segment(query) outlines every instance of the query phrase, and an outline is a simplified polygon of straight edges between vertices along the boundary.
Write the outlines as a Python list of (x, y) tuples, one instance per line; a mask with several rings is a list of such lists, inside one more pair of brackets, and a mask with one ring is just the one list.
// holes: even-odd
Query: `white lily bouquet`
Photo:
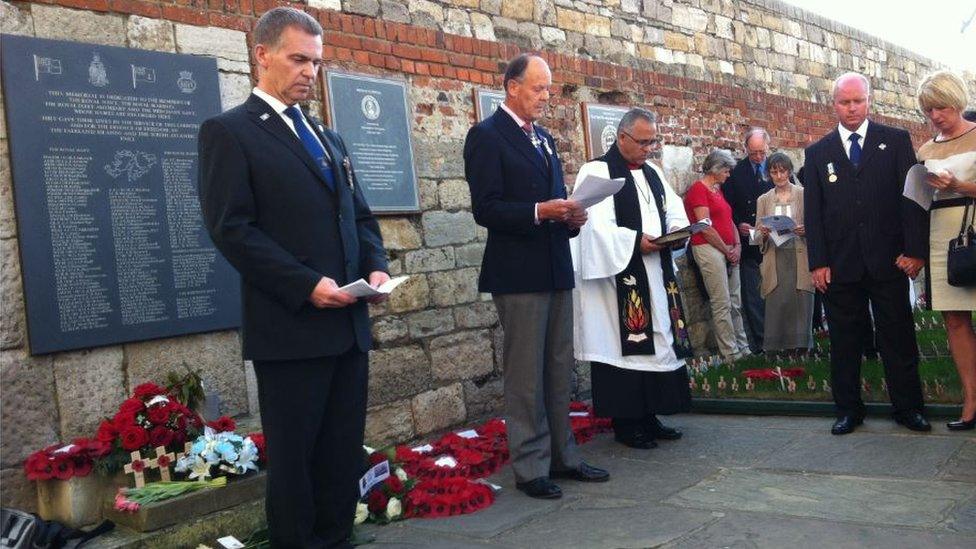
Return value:
[[(222, 432), (218, 433), (210, 427), (205, 427), (204, 434), (198, 437), (193, 443), (189, 452), (176, 461), (175, 472), (188, 473), (189, 479), (205, 480), (212, 476), (221, 476), (219, 472), (235, 475), (243, 475), (250, 471), (257, 471), (258, 449), (251, 437), (243, 437), (231, 431)], [(219, 473), (214, 473), (215, 468)]]

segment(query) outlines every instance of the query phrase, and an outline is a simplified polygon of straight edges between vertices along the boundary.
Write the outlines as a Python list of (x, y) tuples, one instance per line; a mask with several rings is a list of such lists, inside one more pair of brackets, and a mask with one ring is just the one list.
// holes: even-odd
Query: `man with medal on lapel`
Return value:
[(839, 127), (805, 150), (805, 220), (809, 260), (814, 286), (825, 295), (831, 347), (831, 379), (837, 417), (831, 431), (835, 436), (850, 433), (863, 422), (865, 409), (861, 394), (861, 355), (871, 331), (864, 323), (870, 306), (877, 332), (877, 340), (896, 422), (910, 429), (923, 432), (932, 429), (923, 414), (923, 399), (918, 369), (919, 358), (909, 297), (908, 277), (915, 278), (927, 258), (928, 234), (927, 213), (901, 194), (907, 173), (916, 160), (909, 132), (868, 120), (870, 85), (865, 76), (848, 72), (834, 81), (833, 104)]
[(577, 175), (577, 185), (590, 174), (605, 178), (625, 178), (625, 184), (617, 194), (587, 209), (588, 220), (572, 243), (576, 285), (574, 293), (576, 358), (591, 361), (592, 390), (596, 416), (612, 418), (616, 441), (639, 450), (656, 447), (655, 439), (674, 440), (681, 437), (681, 431), (663, 425), (656, 415), (689, 411), (691, 397), (685, 359), (692, 354), (670, 248), (683, 245), (685, 240), (662, 245), (653, 240), (689, 224), (682, 201), (666, 182), (660, 169), (647, 161), (652, 153), (660, 149), (654, 113), (636, 107), (627, 112), (618, 124), (617, 139), (605, 155), (583, 165)]
[(606, 481), (609, 473), (581, 461), (568, 418), (573, 367), (573, 273), (569, 240), (586, 221), (586, 212), (577, 201), (567, 200), (561, 163), (552, 137), (536, 124), (548, 102), (552, 79), (549, 67), (541, 57), (523, 53), (509, 62), (503, 78), (506, 98), (494, 114), (469, 130), (464, 147), (465, 175), (470, 188), (474, 220), (488, 230), (478, 290), (492, 294), (504, 332), (503, 353), (505, 414), (511, 459), (517, 488), (533, 498), (560, 498), (562, 491), (551, 479), (564, 478), (581, 481)]
[(386, 255), (377, 223), (363, 197), (341, 138), (299, 109), (298, 102), (310, 99), (322, 60), (322, 29), (312, 16), (292, 8), (274, 8), (259, 18), (252, 35), (259, 80), (247, 102), (204, 122), (199, 134), (200, 198), (206, 226), (217, 248), (242, 275), (243, 357), (253, 361), (258, 384), (260, 411), (269, 460), (266, 505), (271, 547), (351, 547), (349, 542), (357, 500), (365, 421), (368, 357), (371, 341), (367, 304), (338, 289), (362, 277), (375, 287), (388, 280)]

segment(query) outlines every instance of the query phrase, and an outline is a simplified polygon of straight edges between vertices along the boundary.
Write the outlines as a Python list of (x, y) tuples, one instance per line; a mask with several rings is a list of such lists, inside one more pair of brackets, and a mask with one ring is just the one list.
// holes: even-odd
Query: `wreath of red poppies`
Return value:
[(780, 375), (787, 378), (797, 378), (805, 375), (805, 369), (801, 367), (783, 368), (778, 371), (771, 368), (745, 370), (741, 372), (744, 377), (755, 380), (776, 380), (780, 378)]
[(463, 478), (456, 477), (421, 481), (406, 495), (405, 517), (436, 518), (472, 513), (490, 506), (494, 500), (494, 494), (488, 485)]

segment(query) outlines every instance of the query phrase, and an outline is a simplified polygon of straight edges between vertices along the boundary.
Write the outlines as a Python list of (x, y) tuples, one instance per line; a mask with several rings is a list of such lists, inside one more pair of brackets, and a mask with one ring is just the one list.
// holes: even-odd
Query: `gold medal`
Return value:
[(829, 183), (836, 183), (837, 179), (838, 179), (835, 170), (834, 166), (832, 162), (827, 164), (828, 178)]
[(829, 174), (828, 181), (831, 183), (835, 183), (837, 180), (838, 179), (836, 174), (831, 174), (830, 176)]

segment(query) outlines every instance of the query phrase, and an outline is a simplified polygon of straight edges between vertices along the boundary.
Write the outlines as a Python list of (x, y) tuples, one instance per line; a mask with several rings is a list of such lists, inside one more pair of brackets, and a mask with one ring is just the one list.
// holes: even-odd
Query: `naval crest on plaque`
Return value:
[(380, 107), (379, 103), (375, 97), (371, 95), (365, 95), (361, 102), (361, 106), (363, 114), (367, 119), (375, 121), (380, 115)]
[(601, 137), (602, 151), (605, 154), (615, 142), (617, 137), (616, 131), (615, 127), (611, 125), (606, 125), (603, 129), (601, 133)]
[(108, 85), (109, 81), (107, 77), (107, 71), (97, 52), (93, 52), (93, 58), (89, 66), (89, 83), (94, 86), (99, 87), (104, 87)]
[(187, 94), (191, 94), (196, 90), (197, 84), (192, 75), (192, 71), (180, 71), (179, 74), (180, 75), (177, 81), (177, 85), (181, 92)]

